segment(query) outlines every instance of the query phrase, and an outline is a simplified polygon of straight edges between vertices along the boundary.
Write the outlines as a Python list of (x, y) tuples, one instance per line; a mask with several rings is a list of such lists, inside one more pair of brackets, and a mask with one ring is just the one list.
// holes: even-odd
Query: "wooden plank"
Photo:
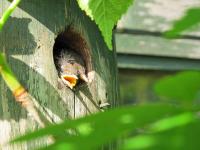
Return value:
[[(8, 61), (17, 77), (28, 90), (33, 97), (37, 99), (41, 107), (49, 118), (54, 122), (59, 122), (65, 119), (71, 118), (75, 118), (99, 111), (98, 101), (105, 102), (109, 101), (112, 105), (114, 107), (118, 100), (118, 93), (117, 89), (118, 83), (116, 75), (116, 66), (115, 53), (109, 51), (103, 40), (99, 30), (94, 22), (93, 22), (86, 16), (84, 12), (80, 10), (75, 0), (61, 0), (58, 2), (54, 0), (23, 0), (19, 6), (14, 12), (1, 33), (0, 34), (0, 50), (5, 49), (8, 57)], [(85, 39), (90, 49), (93, 71), (95, 72), (93, 82), (78, 89), (74, 92), (67, 88), (59, 89), (57, 85), (58, 75), (53, 60), (53, 47), (55, 38), (60, 32), (65, 30), (68, 25), (72, 25)], [(0, 77), (0, 108), (4, 109), (0, 111), (0, 127), (4, 128), (4, 132), (0, 132), (0, 146), (12, 138), (28, 131), (39, 128), (38, 127), (34, 120), (15, 102), (10, 92)], [(9, 146), (4, 148), (9, 150), (12, 149), (36, 149), (37, 146), (45, 145), (48, 141), (44, 140), (36, 141), (30, 144), (17, 145), (16, 147)], [(0, 0), (0, 17), (4, 10), (9, 6), (10, 2), (4, 0)]]
[(200, 44), (199, 40), (181, 39), (171, 40), (160, 37), (140, 35), (120, 34), (116, 34), (116, 48), (118, 53), (133, 54), (153, 56), (165, 56), (169, 57), (188, 58), (199, 59), (200, 57), (200, 49), (199, 51)]
[(116, 35), (117, 52), (123, 53), (136, 54), (147, 55), (164, 56), (175, 57), (200, 59), (200, 53), (199, 49), (200, 45), (199, 40), (200, 42), (200, 31), (197, 27), (184, 33), (186, 37), (182, 39), (172, 40), (165, 39), (162, 37), (162, 33), (171, 27), (173, 22), (184, 15), (185, 11), (189, 8), (200, 5), (200, 1), (192, 0), (191, 1), (183, 0), (176, 1), (172, 0), (165, 1), (161, 0), (145, 0), (141, 1), (135, 1), (133, 6), (129, 8), (128, 12), (121, 19), (118, 24), (118, 28), (120, 31)]
[(118, 54), (118, 67), (121, 69), (132, 69), (151, 70), (168, 70), (172, 71), (197, 70), (199, 71), (200, 69), (200, 60), (186, 59), (169, 58), (165, 57), (154, 57), (148, 56), (134, 55), (130, 55)]
[[(138, 29), (143, 30), (154, 31), (158, 31), (162, 32), (170, 28), (172, 24), (173, 21), (178, 19), (184, 15), (186, 10), (192, 7), (195, 7), (200, 5), (200, 1), (196, 0), (192, 0), (188, 1), (189, 0), (176, 0), (178, 1), (170, 0), (166, 1), (160, 0), (143, 0), (139, 1), (134, 1), (133, 5), (129, 8), (127, 12), (121, 19), (118, 23), (118, 28)], [(200, 34), (199, 32), (195, 34)]]

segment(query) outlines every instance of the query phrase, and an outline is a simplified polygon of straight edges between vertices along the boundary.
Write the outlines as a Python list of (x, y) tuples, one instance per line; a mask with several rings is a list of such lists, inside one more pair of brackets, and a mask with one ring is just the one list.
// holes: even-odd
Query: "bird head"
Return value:
[(59, 73), (61, 78), (65, 85), (72, 89), (77, 85), (78, 81), (83, 81), (88, 82), (87, 76), (85, 74), (85, 66), (84, 62), (80, 56), (80, 55), (73, 51), (66, 50), (65, 52), (63, 49), (63, 53), (62, 51), (59, 61), (60, 69), (60, 73)]
[(61, 77), (62, 80), (65, 85), (72, 89), (76, 86), (78, 79), (79, 78), (75, 75), (66, 74), (62, 74)]

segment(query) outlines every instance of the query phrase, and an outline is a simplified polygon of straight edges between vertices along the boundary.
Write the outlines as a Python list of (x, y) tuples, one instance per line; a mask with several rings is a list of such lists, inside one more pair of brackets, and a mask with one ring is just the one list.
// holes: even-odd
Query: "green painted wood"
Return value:
[(172, 71), (191, 70), (195, 70), (199, 71), (200, 69), (200, 60), (188, 59), (181, 59), (166, 57), (145, 56), (137, 55), (132, 55), (118, 54), (118, 67), (121, 69), (131, 69), (150, 70), (168, 70)]
[[(76, 118), (100, 111), (98, 104), (100, 102), (98, 101), (105, 102), (109, 101), (113, 108), (118, 102), (118, 86), (116, 74), (116, 64), (115, 53), (108, 50), (95, 23), (90, 20), (79, 8), (75, 0), (60, 0), (59, 2), (55, 0), (23, 0), (19, 6), (9, 19), (0, 35), (0, 50), (5, 49), (8, 59), (9, 64), (20, 81), (27, 89), (33, 97), (37, 99), (38, 102), (48, 118), (53, 122), (59, 122), (68, 118)], [(74, 92), (67, 88), (58, 89), (57, 83), (58, 75), (53, 60), (53, 50), (54, 40), (59, 32), (63, 31), (68, 25), (72, 25), (86, 40), (91, 50), (91, 61), (95, 74), (93, 82), (88, 85), (82, 86)], [(27, 115), (26, 111), (23, 109), (15, 102), (11, 93), (6, 86), (1, 77), (0, 78), (0, 146), (14, 137), (29, 131), (36, 130), (38, 126), (31, 116)], [(3, 149), (11, 150), (15, 149), (17, 150), (36, 149), (37, 146), (45, 145), (48, 141), (45, 139), (31, 143), (27, 143), (11, 146), (4, 146)], [(6, 0), (0, 0), (0, 17), (4, 10), (9, 6), (10, 2)]]
[[(200, 1), (192, 0), (189, 1), (185, 0), (176, 1), (172, 0), (165, 1), (161, 0), (144, 0), (140, 1), (135, 1), (134, 5), (130, 7), (127, 13), (121, 19), (118, 24), (118, 29), (120, 29), (120, 34), (119, 32), (115, 35), (116, 39), (116, 44), (117, 52), (131, 54), (149, 55), (158, 56), (176, 57), (183, 58), (187, 58), (200, 59), (200, 49), (199, 51), (200, 43), (200, 31), (197, 27), (190, 30), (184, 33), (184, 34), (189, 36), (184, 37), (186, 38), (173, 40), (165, 39), (162, 37), (162, 33), (170, 28), (173, 22), (177, 19), (181, 18), (184, 14), (187, 9), (196, 6), (200, 6)], [(129, 29), (124, 31), (123, 29)]]

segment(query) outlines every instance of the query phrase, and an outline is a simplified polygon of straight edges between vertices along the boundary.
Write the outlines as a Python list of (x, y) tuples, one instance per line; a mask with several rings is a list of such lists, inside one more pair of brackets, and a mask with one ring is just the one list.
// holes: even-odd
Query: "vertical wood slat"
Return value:
[[(76, 118), (99, 111), (98, 104), (99, 101), (103, 102), (110, 101), (111, 104), (116, 104), (118, 99), (117, 94), (116, 65), (115, 54), (108, 50), (97, 27), (78, 7), (75, 0), (61, 0), (58, 2), (55, 0), (23, 0), (19, 6), (9, 19), (0, 35), (0, 50), (5, 49), (8, 57), (8, 61), (12, 69), (20, 81), (28, 90), (33, 97), (36, 98), (42, 109), (49, 115), (53, 122), (57, 122), (69, 118)], [(95, 72), (95, 77), (93, 82), (88, 85), (85, 85), (79, 88), (74, 92), (67, 88), (58, 89), (57, 84), (57, 74), (53, 60), (53, 50), (54, 40), (59, 32), (63, 31), (70, 24), (74, 26), (77, 31), (81, 33), (87, 42), (91, 50), (92, 62), (93, 68)], [(10, 92), (7, 88), (1, 77), (0, 79), (0, 140), (0, 148), (4, 142), (5, 142), (18, 135), (38, 128), (38, 126), (35, 122), (14, 100)], [(12, 149), (23, 150), (37, 147), (46, 143), (45, 138), (44, 140), (12, 146), (3, 147), (3, 149), (14, 150)], [(9, 6), (10, 2), (4, 0), (0, 0), (0, 17), (4, 10)]]

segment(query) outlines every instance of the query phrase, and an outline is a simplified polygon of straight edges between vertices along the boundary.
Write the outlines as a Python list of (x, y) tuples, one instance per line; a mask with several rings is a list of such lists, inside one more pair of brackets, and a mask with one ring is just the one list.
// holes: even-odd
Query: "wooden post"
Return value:
[[(94, 22), (92, 22), (78, 6), (75, 0), (30, 0), (23, 0), (19, 6), (9, 19), (0, 35), (0, 50), (5, 50), (6, 52), (8, 61), (12, 69), (20, 81), (37, 101), (45, 115), (53, 122), (59, 122), (68, 118), (76, 118), (100, 111), (99, 103), (109, 102), (113, 108), (118, 102), (118, 83), (116, 75), (117, 73), (115, 52), (109, 51), (104, 42), (100, 32)], [(89, 71), (93, 71), (95, 72), (93, 81), (89, 84), (80, 86), (73, 92), (68, 88), (58, 89), (58, 76), (53, 57), (53, 49), (55, 42), (55, 40), (59, 33), (63, 32), (70, 24), (73, 27), (77, 33), (79, 33), (86, 43), (91, 62)], [(0, 147), (10, 150), (13, 149), (22, 150), (33, 148), (41, 145), (45, 145), (46, 141), (45, 139), (29, 144), (26, 143), (12, 146), (3, 146), (4, 143), (17, 136), (36, 129), (39, 127), (30, 115), (27, 115), (27, 112), (16, 103), (11, 93), (6, 86), (1, 77), (0, 79)], [(0, 0), (0, 16), (9, 5), (10, 1)]]

